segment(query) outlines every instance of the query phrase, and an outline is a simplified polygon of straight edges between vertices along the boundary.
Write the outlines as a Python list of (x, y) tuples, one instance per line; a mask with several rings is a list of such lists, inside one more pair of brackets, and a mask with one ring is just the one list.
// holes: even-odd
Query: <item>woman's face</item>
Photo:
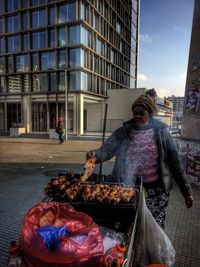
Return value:
[(150, 117), (148, 112), (144, 107), (140, 106), (135, 106), (133, 109), (133, 119), (136, 125), (141, 126), (149, 122), (149, 119)]

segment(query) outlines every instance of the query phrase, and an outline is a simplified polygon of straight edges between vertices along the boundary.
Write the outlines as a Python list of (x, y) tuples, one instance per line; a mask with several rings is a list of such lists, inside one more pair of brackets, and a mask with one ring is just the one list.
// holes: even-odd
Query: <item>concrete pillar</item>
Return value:
[(190, 47), (189, 60), (188, 64), (187, 77), (185, 93), (185, 100), (183, 112), (183, 116), (181, 132), (181, 137), (193, 140), (200, 141), (200, 33), (199, 35), (200, 29), (200, 0), (196, 0), (195, 2), (193, 20), (191, 40)]
[(84, 115), (84, 98), (83, 94), (79, 93), (80, 94), (76, 94), (76, 100), (75, 109), (76, 107), (75, 111), (76, 115), (75, 114), (76, 118), (76, 134), (81, 135), (84, 133), (83, 125)]
[(22, 102), (21, 100), (22, 106), (22, 115), (24, 127), (26, 128), (26, 132), (29, 133), (30, 131), (30, 109), (29, 100), (29, 96), (26, 95), (22, 97)]
[(80, 96), (79, 101), (79, 107), (80, 105), (79, 114), (79, 119), (80, 117), (79, 121), (80, 125), (79, 129), (79, 133), (81, 136), (84, 132), (84, 98), (83, 94), (78, 95)]
[(77, 122), (76, 121), (77, 116), (76, 115), (76, 98), (74, 94), (72, 97), (72, 103), (73, 109), (72, 107), (73, 111), (73, 133), (76, 133)]

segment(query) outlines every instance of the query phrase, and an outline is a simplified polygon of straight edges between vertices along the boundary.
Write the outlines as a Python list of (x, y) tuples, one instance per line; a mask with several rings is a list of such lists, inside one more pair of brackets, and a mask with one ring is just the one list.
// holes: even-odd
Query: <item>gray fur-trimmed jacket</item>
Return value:
[[(161, 180), (161, 184), (164, 192), (168, 193), (172, 187), (172, 176), (178, 185), (183, 196), (185, 197), (192, 194), (192, 190), (186, 174), (183, 167), (176, 145), (172, 137), (167, 128), (167, 125), (157, 119), (151, 118), (148, 127), (154, 129), (155, 135), (155, 140), (158, 147), (159, 172), (159, 176)], [(112, 173), (112, 177), (113, 181), (117, 181), (126, 184), (126, 180), (125, 173), (123, 173), (124, 167), (126, 160), (126, 154), (129, 144), (129, 135), (130, 131), (134, 128), (134, 124), (133, 119), (124, 123), (123, 126), (115, 130), (109, 138), (105, 141), (103, 148), (103, 156), (102, 153), (102, 148), (95, 150), (97, 159), (97, 163), (103, 162), (109, 160), (116, 155), (115, 162)]]

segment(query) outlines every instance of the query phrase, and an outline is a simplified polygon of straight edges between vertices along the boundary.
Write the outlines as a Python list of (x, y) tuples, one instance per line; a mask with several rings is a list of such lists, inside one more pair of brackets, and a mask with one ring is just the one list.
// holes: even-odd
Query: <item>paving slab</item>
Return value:
[[(8, 252), (7, 252), (10, 241), (17, 240), (20, 232), (24, 216), (30, 208), (42, 200), (44, 196), (43, 189), (52, 177), (60, 170), (66, 170), (81, 173), (85, 159), (85, 155), (86, 151), (96, 148), (101, 144), (101, 141), (70, 140), (63, 145), (59, 145), (56, 140), (42, 139), (14, 138), (0, 138), (0, 218), (0, 267), (7, 267)], [(173, 244), (176, 252), (176, 267), (196, 267), (200, 266), (200, 252), (199, 248), (200, 238), (200, 194), (199, 190), (194, 188), (194, 206), (190, 209), (186, 209), (184, 205), (184, 200), (178, 189), (175, 185), (171, 193), (166, 226), (166, 232)], [(103, 164), (103, 173), (108, 174), (112, 171), (113, 160)], [(97, 167), (96, 172), (100, 171)]]

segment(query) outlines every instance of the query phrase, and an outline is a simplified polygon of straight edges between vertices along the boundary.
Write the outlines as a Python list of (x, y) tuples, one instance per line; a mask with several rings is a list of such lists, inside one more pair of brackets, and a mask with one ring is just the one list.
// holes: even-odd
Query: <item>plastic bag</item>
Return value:
[(145, 266), (149, 264), (165, 264), (170, 267), (172, 267), (175, 263), (175, 251), (171, 242), (162, 228), (158, 224), (153, 217), (149, 209), (147, 208), (145, 198), (144, 190), (141, 185), (140, 198), (138, 210), (137, 234), (137, 238), (135, 252), (135, 266)]
[[(86, 266), (90, 267), (95, 266), (99, 266), (99, 262), (101, 262), (103, 254), (103, 241), (97, 224), (93, 222), (91, 217), (81, 212), (77, 212), (73, 207), (66, 203), (50, 202), (41, 202), (30, 209), (24, 218), (22, 229), (20, 235), (20, 243), (21, 249), (24, 253), (25, 259), (29, 267), (50, 267), (55, 265), (60, 267), (69, 266), (77, 267), (78, 266)], [(69, 236), (61, 236), (58, 248), (53, 251), (49, 251), (37, 231), (40, 227), (48, 225), (57, 226), (57, 227), (66, 226), (69, 233)]]
[(118, 243), (126, 242), (125, 241), (125, 234), (120, 232), (117, 232), (111, 229), (106, 227), (100, 226), (100, 231), (103, 239), (104, 253), (109, 249), (112, 247), (113, 247)]

